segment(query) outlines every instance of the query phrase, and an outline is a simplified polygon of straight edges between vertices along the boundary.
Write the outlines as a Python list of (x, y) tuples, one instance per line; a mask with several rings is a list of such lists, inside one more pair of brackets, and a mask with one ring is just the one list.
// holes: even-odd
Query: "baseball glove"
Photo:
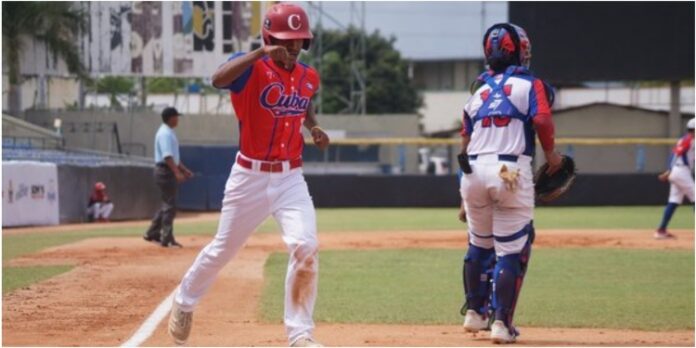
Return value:
[(570, 189), (576, 178), (576, 168), (574, 160), (570, 156), (562, 155), (562, 161), (561, 168), (552, 175), (545, 174), (549, 164), (546, 163), (539, 168), (535, 174), (534, 178), (535, 186), (535, 194), (537, 199), (542, 202), (550, 202), (558, 198)]

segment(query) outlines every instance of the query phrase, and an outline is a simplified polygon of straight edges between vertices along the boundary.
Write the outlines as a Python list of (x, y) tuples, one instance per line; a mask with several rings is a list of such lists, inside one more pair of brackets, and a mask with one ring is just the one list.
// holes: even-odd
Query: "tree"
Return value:
[[(379, 30), (365, 37), (366, 54), (364, 67), (366, 85), (367, 113), (373, 114), (380, 113), (415, 113), (422, 105), (422, 99), (415, 88), (408, 76), (408, 64), (394, 47), (395, 37), (387, 39), (380, 35)], [(361, 32), (353, 27), (345, 31), (325, 30), (319, 27), (318, 31), (322, 31), (322, 45), (324, 51), (322, 57), (322, 74), (321, 79), (323, 91), (322, 104), (323, 113), (340, 113), (347, 108), (350, 96), (351, 70), (350, 60), (351, 55), (350, 48), (351, 40), (358, 43)], [(308, 61), (315, 65), (318, 47), (316, 39), (320, 33), (316, 32), (315, 41), (311, 49)]]
[(108, 94), (110, 98), (111, 109), (121, 110), (123, 106), (121, 104), (118, 100), (117, 95), (121, 94), (130, 94), (134, 92), (135, 86), (135, 81), (130, 77), (107, 76), (99, 79), (90, 81), (87, 85), (87, 90), (91, 92)]
[(2, 30), (3, 50), (4, 54), (3, 61), (7, 62), (10, 86), (9, 93), (9, 108), (12, 113), (17, 114), (21, 111), (21, 98), (19, 90), (22, 80), (20, 66), (24, 40), (30, 38), (44, 43), (55, 59), (60, 58), (66, 63), (69, 71), (81, 78), (88, 78), (85, 69), (80, 59), (77, 45), (79, 33), (86, 30), (87, 18), (82, 10), (76, 8), (72, 2), (2, 2)]

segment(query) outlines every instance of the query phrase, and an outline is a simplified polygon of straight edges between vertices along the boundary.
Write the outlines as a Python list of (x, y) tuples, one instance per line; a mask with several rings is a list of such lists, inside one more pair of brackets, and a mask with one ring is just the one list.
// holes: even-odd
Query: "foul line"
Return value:
[(145, 321), (133, 335), (131, 338), (121, 345), (121, 347), (138, 347), (148, 339), (153, 333), (159, 324), (166, 316), (170, 311), (176, 290), (176, 288), (167, 298), (163, 300), (155, 310)]

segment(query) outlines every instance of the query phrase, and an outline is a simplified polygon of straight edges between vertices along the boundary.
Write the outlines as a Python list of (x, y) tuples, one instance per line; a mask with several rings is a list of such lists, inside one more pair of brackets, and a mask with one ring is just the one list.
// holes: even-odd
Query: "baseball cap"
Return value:
[(692, 119), (688, 121), (687, 125), (687, 129), (689, 129), (693, 130), (695, 125), (695, 119), (692, 118)]
[(161, 115), (163, 120), (166, 120), (174, 116), (184, 116), (178, 112), (176, 108), (172, 107), (166, 107), (162, 112), (162, 114)]

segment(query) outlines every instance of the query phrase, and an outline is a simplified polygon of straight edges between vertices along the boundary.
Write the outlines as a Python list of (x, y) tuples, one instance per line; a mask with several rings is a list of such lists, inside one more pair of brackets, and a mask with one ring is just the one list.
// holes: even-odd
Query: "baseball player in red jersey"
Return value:
[(523, 28), (507, 23), (500, 23), (489, 28), (483, 39), (484, 52), (489, 69), (480, 76), (472, 88), (472, 95), (465, 105), (462, 134), (462, 152), (458, 157), (463, 174), (460, 185), (462, 200), (460, 219), (468, 222), (469, 246), (464, 262), (463, 280), (466, 297), (464, 328), (471, 332), (488, 329), (490, 320), (491, 339), (496, 343), (513, 343), (519, 334), (513, 325), (514, 312), (530, 256), (534, 233), (533, 221), (534, 189), (531, 161), (535, 151), (535, 132), (538, 137), (549, 165), (548, 173), (552, 174), (560, 168), (562, 160), (554, 148), (554, 125), (551, 117), (552, 89), (528, 70), (531, 57), (531, 44)]
[(177, 344), (183, 344), (189, 336), (194, 308), (210, 286), (223, 266), (236, 254), (253, 231), (271, 214), (277, 221), (289, 252), (289, 261), (285, 285), (284, 321), (290, 346), (321, 346), (312, 337), (314, 325), (312, 317), (317, 294), (318, 248), (315, 211), (301, 168), (304, 142), (301, 130), (303, 126), (310, 130), (315, 145), (323, 150), (330, 144), (327, 134), (318, 126), (311, 100), (320, 86), (318, 73), (311, 67), (296, 61), (302, 49), (308, 49), (312, 38), (307, 15), (302, 8), (296, 5), (283, 3), (273, 5), (265, 15), (262, 33), (265, 46), (249, 53), (235, 53), (212, 75), (213, 85), (220, 89), (229, 89), (240, 128), (240, 149), (225, 188), (218, 230), (214, 238), (200, 253), (194, 263), (186, 273), (176, 292), (169, 323), (169, 332)]

